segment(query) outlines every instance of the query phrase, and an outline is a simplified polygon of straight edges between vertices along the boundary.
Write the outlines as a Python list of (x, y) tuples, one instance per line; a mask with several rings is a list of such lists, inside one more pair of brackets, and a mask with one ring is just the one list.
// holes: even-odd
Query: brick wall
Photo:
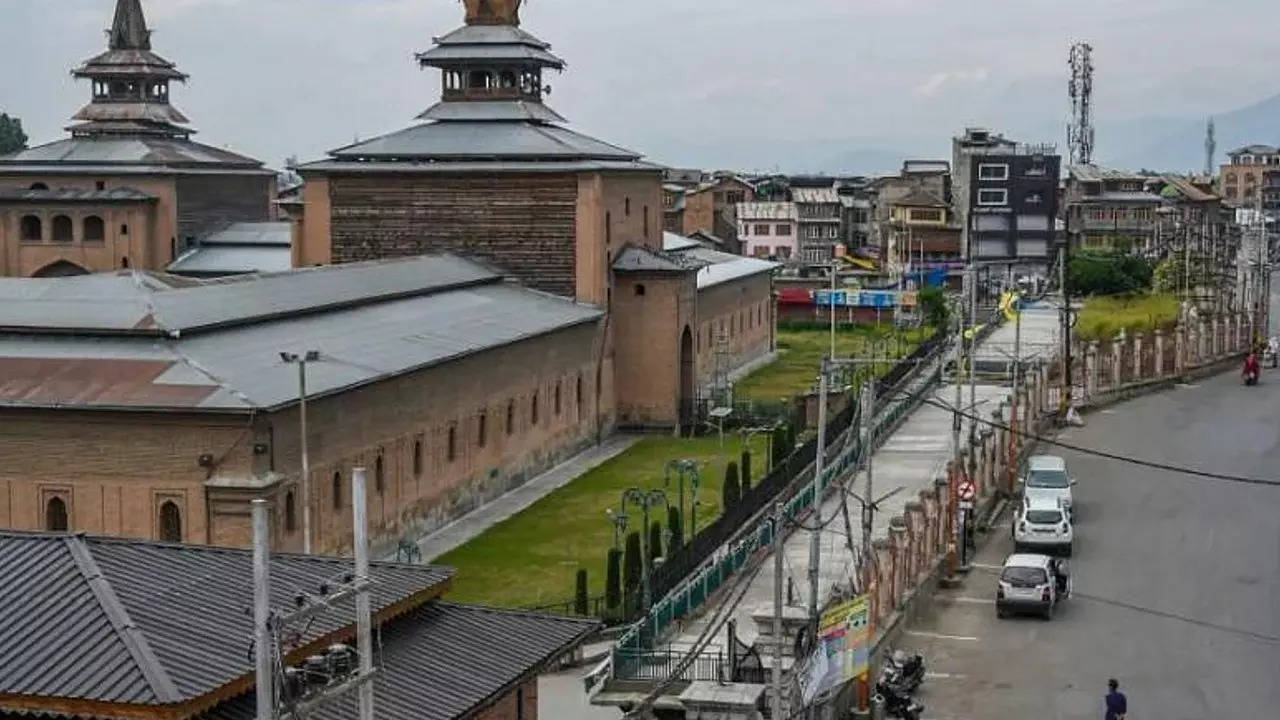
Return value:
[(623, 426), (671, 427), (677, 423), (681, 390), (681, 345), (683, 329), (693, 325), (696, 291), (692, 274), (639, 274), (625, 273), (615, 279), (614, 315), (617, 331), (615, 346), (616, 370), (618, 374), (618, 421)]
[(575, 174), (556, 175), (463, 177), (410, 175), (334, 176), (330, 180), (332, 262), (338, 263), (421, 254), (434, 251), (452, 251), (496, 264), (534, 288), (566, 296), (574, 296), (575, 211), (578, 184)]
[(772, 279), (767, 273), (713, 286), (699, 291), (697, 301), (696, 349), (698, 360), (698, 383), (704, 384), (712, 381), (716, 368), (716, 338), (722, 333), (728, 339), (727, 372), (770, 352), (774, 343), (775, 325), (773, 316)]
[(275, 181), (272, 175), (247, 174), (243, 175), (200, 175), (182, 176), (177, 179), (177, 223), (176, 248), (178, 253), (190, 245), (190, 240), (236, 222), (260, 222), (272, 219)]
[(474, 716), (478, 720), (538, 720), (538, 690), (536, 677), (527, 681), (500, 698), (495, 703), (484, 709)]

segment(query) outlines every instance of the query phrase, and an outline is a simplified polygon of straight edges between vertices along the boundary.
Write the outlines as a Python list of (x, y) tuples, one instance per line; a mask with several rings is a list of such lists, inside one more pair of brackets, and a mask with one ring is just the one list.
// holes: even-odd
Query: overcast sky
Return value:
[[(531, 0), (523, 12), (524, 28), (547, 41), (570, 64), (566, 73), (551, 78), (550, 104), (581, 130), (673, 165), (788, 170), (837, 169), (867, 151), (943, 157), (949, 136), (965, 125), (990, 125), (1023, 140), (1061, 142), (1066, 118), (1067, 50), (1073, 39), (1088, 39), (1095, 48), (1098, 119), (1105, 125), (1152, 117), (1197, 117), (1236, 109), (1280, 92), (1280, 0), (591, 0)], [(462, 22), (459, 0), (143, 0), (156, 50), (192, 76), (187, 86), (174, 88), (172, 101), (190, 117), (201, 141), (235, 149), (276, 165), (291, 154), (313, 160), (332, 148), (406, 126), (438, 97), (439, 73), (418, 70), (412, 55)], [(103, 49), (115, 0), (0, 0), (0, 110), (22, 117), (33, 144), (61, 138), (68, 119), (89, 97), (89, 87), (70, 78), (70, 68)]]

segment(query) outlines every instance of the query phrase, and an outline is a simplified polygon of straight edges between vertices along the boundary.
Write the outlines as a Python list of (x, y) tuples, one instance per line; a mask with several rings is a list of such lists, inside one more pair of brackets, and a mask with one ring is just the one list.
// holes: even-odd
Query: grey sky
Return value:
[[(1267, 0), (681, 0), (532, 0), (523, 12), (524, 27), (545, 40), (570, 64), (565, 75), (552, 77), (549, 103), (580, 129), (670, 164), (751, 169), (882, 170), (856, 166), (876, 152), (944, 156), (949, 135), (967, 124), (986, 124), (1027, 140), (1060, 141), (1067, 113), (1065, 57), (1071, 40), (1085, 37), (1096, 47), (1098, 116), (1103, 127), (1149, 118), (1197, 118), (1242, 107), (1280, 92), (1274, 70), (1280, 62), (1280, 1)], [(191, 117), (202, 141), (231, 147), (277, 165), (286, 155), (319, 158), (325, 150), (407, 125), (438, 96), (438, 74), (417, 70), (411, 55), (462, 22), (458, 0), (144, 0), (156, 50), (193, 77), (174, 91), (174, 103)], [(88, 98), (88, 86), (71, 80), (69, 69), (101, 50), (115, 0), (0, 0), (0, 109), (22, 117), (34, 144), (60, 138), (69, 117)]]

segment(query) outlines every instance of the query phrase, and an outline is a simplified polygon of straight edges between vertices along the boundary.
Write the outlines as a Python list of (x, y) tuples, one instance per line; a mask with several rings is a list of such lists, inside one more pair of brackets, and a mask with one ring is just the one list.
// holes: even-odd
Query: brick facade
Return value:
[(701, 386), (712, 382), (716, 371), (717, 337), (723, 337), (726, 341), (725, 372), (733, 370), (772, 351), (776, 340), (772, 280), (769, 274), (761, 274), (712, 286), (699, 292), (697, 300), (697, 320), (695, 348), (697, 355), (697, 382)]
[(475, 715), (475, 720), (538, 720), (538, 690), (536, 677), (513, 689), (495, 702)]

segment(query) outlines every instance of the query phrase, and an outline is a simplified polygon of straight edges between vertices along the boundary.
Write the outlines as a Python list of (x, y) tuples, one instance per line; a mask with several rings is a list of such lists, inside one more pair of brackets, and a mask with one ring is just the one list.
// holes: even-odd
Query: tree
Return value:
[(939, 286), (928, 286), (918, 291), (918, 300), (920, 308), (926, 323), (936, 328), (944, 329), (948, 327), (950, 311), (945, 293)]
[(579, 569), (576, 576), (575, 599), (575, 614), (584, 617), (588, 616), (589, 612), (588, 577), (586, 569)]
[(630, 532), (626, 539), (625, 551), (623, 565), (623, 582), (624, 592), (629, 598), (633, 598), (640, 585), (643, 569), (641, 538), (639, 532)]
[(615, 548), (609, 550), (607, 561), (606, 584), (605, 599), (606, 607), (611, 610), (616, 609), (621, 603), (622, 599), (620, 569), (621, 563), (621, 552)]
[(17, 152), (27, 148), (28, 137), (23, 129), (21, 120), (16, 117), (12, 117), (5, 113), (0, 113), (0, 156)]
[(648, 554), (649, 566), (651, 569), (656, 566), (656, 558), (665, 557), (662, 550), (662, 531), (661, 524), (657, 521), (653, 521), (650, 526), (649, 530), (648, 547)]
[(790, 453), (792, 448), (788, 444), (786, 424), (778, 424), (773, 431), (772, 448), (772, 465), (775, 467), (782, 465)]
[(1152, 280), (1153, 269), (1150, 263), (1142, 258), (1119, 252), (1082, 250), (1073, 254), (1069, 262), (1067, 282), (1072, 295), (1107, 295), (1140, 292), (1149, 288)]
[(749, 450), (743, 450), (740, 457), (741, 479), (741, 491), (743, 495), (751, 488), (751, 454)]
[(736, 463), (731, 461), (726, 468), (723, 490), (723, 505), (724, 512), (728, 512), (732, 508), (737, 505), (741, 497), (741, 489), (739, 483), (738, 467)]
[(668, 553), (672, 554), (684, 545), (680, 508), (668, 507), (668, 530), (670, 534)]
[(1177, 251), (1172, 253), (1155, 268), (1152, 279), (1152, 287), (1156, 292), (1165, 293), (1173, 293), (1183, 289), (1189, 283), (1193, 286), (1203, 281), (1206, 274), (1206, 267), (1209, 263), (1205, 257), (1198, 255)]

